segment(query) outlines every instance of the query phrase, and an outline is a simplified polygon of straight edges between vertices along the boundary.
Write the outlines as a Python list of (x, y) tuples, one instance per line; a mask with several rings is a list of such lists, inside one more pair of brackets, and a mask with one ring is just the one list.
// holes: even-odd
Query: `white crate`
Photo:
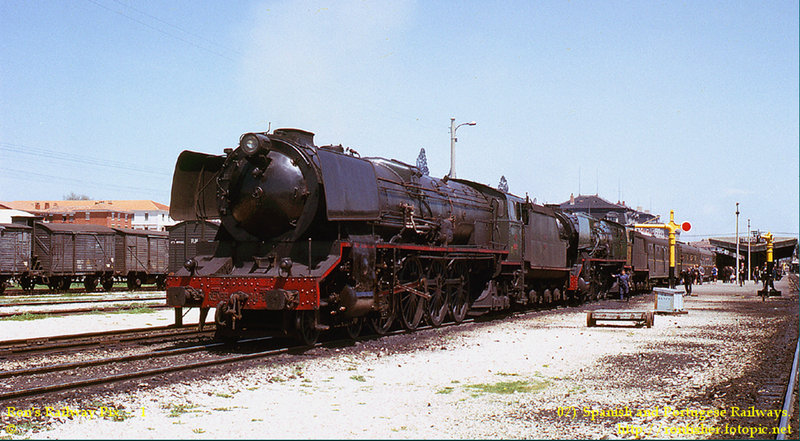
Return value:
[(671, 312), (682, 311), (684, 306), (683, 297), (684, 294), (682, 290), (665, 288), (653, 288), (656, 297), (655, 302), (655, 310), (658, 312)]

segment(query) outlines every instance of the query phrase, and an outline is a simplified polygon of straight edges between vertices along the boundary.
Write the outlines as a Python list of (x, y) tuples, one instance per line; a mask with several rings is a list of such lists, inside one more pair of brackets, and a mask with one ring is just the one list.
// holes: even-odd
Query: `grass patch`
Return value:
[(490, 384), (485, 383), (479, 384), (467, 385), (464, 387), (477, 394), (484, 393), (504, 394), (523, 393), (533, 393), (538, 392), (546, 388), (549, 384), (549, 380), (539, 381), (516, 380), (518, 381), (509, 381)]
[(366, 379), (361, 375), (352, 375), (354, 376), (350, 376), (349, 378), (360, 382), (366, 382)]
[(113, 415), (104, 416), (104, 419), (109, 419), (116, 422), (122, 422), (132, 417), (134, 413), (130, 412), (120, 409), (118, 409), (116, 413), (112, 414)]
[(25, 313), (17, 314), (12, 316), (4, 317), (0, 318), (0, 320), (5, 321), (26, 321), (42, 319), (48, 318), (53, 316), (52, 314), (34, 313), (29, 313)]
[(196, 428), (191, 430), (194, 431), (192, 432), (199, 434), (205, 433), (205, 430), (201, 428)]
[(233, 396), (232, 394), (220, 393), (215, 393), (215, 396), (225, 398), (233, 398)]
[(159, 311), (149, 307), (146, 306), (142, 307), (136, 307), (126, 308), (114, 311), (104, 311), (96, 310), (91, 312), (91, 314), (137, 314), (154, 313)]
[(198, 412), (198, 410), (191, 410), (198, 407), (197, 405), (189, 404), (184, 404), (176, 405), (172, 404), (174, 405), (169, 406), (170, 411), (169, 418), (179, 418), (182, 414), (190, 412)]
[(585, 387), (581, 386), (577, 386), (568, 390), (568, 393), (571, 394), (581, 394), (586, 393), (587, 389)]
[(438, 390), (436, 393), (437, 394), (448, 394), (452, 393), (455, 389), (456, 388), (452, 387), (447, 386), (443, 388)]

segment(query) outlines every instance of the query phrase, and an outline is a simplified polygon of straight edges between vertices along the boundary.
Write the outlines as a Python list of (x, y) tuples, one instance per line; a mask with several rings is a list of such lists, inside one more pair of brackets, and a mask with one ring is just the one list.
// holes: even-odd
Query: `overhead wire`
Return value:
[(48, 161), (62, 161), (109, 168), (117, 170), (124, 170), (160, 176), (172, 176), (168, 173), (156, 171), (151, 168), (137, 167), (125, 162), (71, 153), (60, 152), (56, 150), (14, 143), (0, 142), (0, 151), (3, 151), (20, 154), (38, 157), (46, 157)]
[(237, 55), (243, 55), (242, 53), (234, 49), (222, 45), (201, 35), (188, 31), (178, 26), (161, 19), (153, 15), (127, 4), (126, 4), (119, 0), (112, 0), (115, 2), (126, 8), (151, 19), (197, 39), (202, 40), (215, 46), (218, 48)]
[(236, 60), (220, 52), (188, 40), (179, 36), (145, 22), (120, 11), (111, 8), (95, 0), (85, 0), (101, 8), (119, 15), (157, 32), (161, 33), (175, 39), (183, 42), (198, 49), (202, 50), (235, 63)]
[(152, 193), (162, 193), (163, 189), (161, 190), (150, 188), (136, 186), (122, 185), (111, 183), (106, 181), (102, 182), (95, 182), (55, 175), (35, 172), (28, 170), (20, 170), (3, 167), (0, 167), (0, 171), (4, 171), (4, 177), (10, 177), (21, 180), (36, 182), (40, 182), (44, 179), (61, 181), (66, 183), (77, 184), (96, 188), (122, 190), (127, 191), (144, 191)]

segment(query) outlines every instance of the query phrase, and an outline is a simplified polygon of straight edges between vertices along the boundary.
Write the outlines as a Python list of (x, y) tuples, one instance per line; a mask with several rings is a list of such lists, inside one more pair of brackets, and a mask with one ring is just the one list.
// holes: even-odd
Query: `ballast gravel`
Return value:
[[(580, 306), (530, 312), (522, 315), (360, 341), (341, 347), (321, 348), (188, 373), (173, 374), (116, 385), (111, 389), (89, 389), (68, 395), (2, 404), (2, 424), (10, 438), (96, 439), (145, 438), (281, 438), (408, 439), (431, 438), (464, 439), (480, 438), (611, 439), (628, 438), (731, 439), (750, 438), (743, 430), (770, 431), (778, 424), (765, 411), (781, 408), (773, 390), (789, 373), (798, 331), (798, 298), (784, 282), (776, 285), (785, 295), (762, 301), (752, 283), (742, 287), (719, 283), (694, 286), (695, 295), (684, 299), (688, 315), (656, 316), (652, 329), (625, 323), (586, 328), (586, 311), (596, 309), (653, 309), (653, 294), (636, 297), (630, 303), (608, 300)], [(33, 409), (52, 416), (27, 416), (24, 411)], [(796, 437), (797, 422), (794, 417), (792, 437)], [(771, 435), (756, 434), (755, 438), (775, 438)]]

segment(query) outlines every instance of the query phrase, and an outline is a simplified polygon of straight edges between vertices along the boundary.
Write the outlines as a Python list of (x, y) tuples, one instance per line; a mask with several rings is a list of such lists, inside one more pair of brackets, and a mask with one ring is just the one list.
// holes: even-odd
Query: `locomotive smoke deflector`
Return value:
[(170, 218), (181, 221), (218, 218), (219, 214), (217, 202), (217, 193), (216, 180), (225, 160), (224, 156), (205, 154), (186, 150), (182, 152), (177, 161), (174, 171), (170, 205)]

